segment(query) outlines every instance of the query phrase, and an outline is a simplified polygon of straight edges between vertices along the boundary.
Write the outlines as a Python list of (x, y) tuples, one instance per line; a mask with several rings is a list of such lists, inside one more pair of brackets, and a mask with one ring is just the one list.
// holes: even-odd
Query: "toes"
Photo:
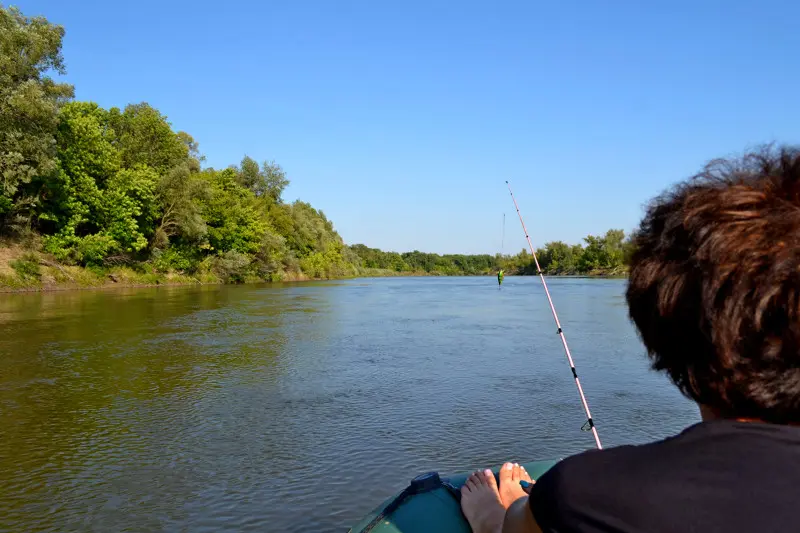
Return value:
[(499, 474), (501, 485), (505, 482), (511, 482), (512, 480), (513, 463), (508, 462), (504, 463), (500, 470)]
[(497, 488), (497, 484), (494, 475), (491, 470), (487, 469), (486, 470), (473, 472), (467, 479), (461, 489), (462, 495), (473, 492), (482, 488), (483, 487), (492, 487)]
[(474, 474), (467, 478), (461, 488), (462, 497), (463, 496), (467, 495), (474, 491), (475, 485), (473, 478)]
[(497, 483), (493, 473), (489, 468), (483, 471), (484, 484), (492, 487), (497, 488)]
[(520, 467), (518, 463), (514, 463), (513, 465), (512, 474), (512, 480), (514, 481), (518, 481), (522, 478), (520, 476), (521, 474)]
[(525, 469), (524, 466), (520, 466), (520, 479), (527, 482), (532, 483), (533, 481), (532, 479)]

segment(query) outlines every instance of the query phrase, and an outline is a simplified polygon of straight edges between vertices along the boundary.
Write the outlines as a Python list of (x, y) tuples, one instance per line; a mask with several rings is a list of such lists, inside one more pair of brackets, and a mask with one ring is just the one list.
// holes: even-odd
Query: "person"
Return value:
[(518, 481), (531, 479), (518, 465), (505, 464), (499, 474), (499, 488), (490, 472), (474, 472), (462, 489), (462, 509), (475, 533), (516, 532), (756, 532), (800, 530), (796, 501), (800, 469), (800, 317), (800, 149), (792, 147), (768, 147), (736, 159), (712, 161), (696, 176), (652, 200), (634, 237), (626, 296), (630, 317), (637, 328), (655, 370), (664, 372), (684, 395), (698, 404), (701, 421), (671, 438), (648, 444), (589, 451), (564, 459), (537, 480), (528, 491)]
[(499, 285), (503, 285), (502, 284), (504, 277), (504, 270), (502, 269), (500, 269), (497, 274), (498, 282)]

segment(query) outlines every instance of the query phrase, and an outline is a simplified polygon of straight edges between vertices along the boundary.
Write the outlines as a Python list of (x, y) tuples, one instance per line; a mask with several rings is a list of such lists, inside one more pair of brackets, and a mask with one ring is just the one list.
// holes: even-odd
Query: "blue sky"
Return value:
[(763, 0), (566, 2), (380, 1), (140, 1), (132, 2), (29, 0), (16, 3), (28, 15), (41, 14), (66, 27), (64, 54), (77, 97), (109, 107), (145, 101), (160, 109), (176, 127), (194, 135), (210, 166), (222, 167), (239, 162), (244, 154), (281, 163), (292, 181), (284, 199), (308, 201), (331, 217), (345, 241), (391, 250), (475, 253), (500, 251), (503, 213), (506, 217), (505, 253), (519, 251), (525, 243), (503, 181), (511, 181), (535, 244), (558, 239), (578, 243), (585, 234), (635, 227), (646, 201), (672, 183), (695, 172), (709, 158), (734, 154), (763, 141), (798, 142), (800, 69), (800, 3)]

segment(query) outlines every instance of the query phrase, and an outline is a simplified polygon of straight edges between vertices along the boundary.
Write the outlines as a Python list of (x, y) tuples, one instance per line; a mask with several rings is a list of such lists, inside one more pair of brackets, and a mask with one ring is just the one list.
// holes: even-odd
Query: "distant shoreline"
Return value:
[[(116, 276), (113, 272), (106, 274), (106, 280), (98, 276), (90, 281), (65, 281), (47, 282), (19, 279), (13, 286), (7, 282), (8, 276), (0, 276), (0, 294), (58, 292), (96, 290), (107, 290), (137, 288), (206, 286), (225, 285), (286, 284), (357, 279), (400, 277), (445, 277), (449, 278), (470, 277), (491, 277), (495, 274), (471, 275), (444, 275), (421, 272), (397, 273), (384, 273), (372, 271), (353, 276), (329, 278), (312, 278), (296, 275), (275, 281), (249, 280), (242, 283), (227, 283), (220, 280), (202, 279), (179, 275), (172, 276), (166, 275), (151, 281), (140, 281)], [(555, 275), (544, 276), (550, 278), (587, 279), (625, 279), (628, 275), (590, 274)], [(535, 275), (509, 275), (506, 277), (535, 277)]]

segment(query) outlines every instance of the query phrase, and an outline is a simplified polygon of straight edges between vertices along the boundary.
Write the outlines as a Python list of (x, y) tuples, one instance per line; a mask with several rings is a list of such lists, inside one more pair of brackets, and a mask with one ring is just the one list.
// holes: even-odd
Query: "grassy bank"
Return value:
[[(19, 244), (6, 242), (0, 244), (0, 292), (46, 291), (148, 286), (239, 283), (290, 282), (321, 280), (334, 278), (311, 277), (299, 272), (279, 272), (268, 280), (252, 276), (232, 279), (224, 273), (216, 272), (211, 268), (191, 273), (158, 271), (153, 265), (145, 262), (127, 265), (100, 267), (83, 267), (59, 263), (53, 256)], [(359, 268), (350, 276), (341, 276), (335, 279), (359, 277), (420, 277), (443, 276), (440, 272), (412, 271), (398, 272), (390, 269), (372, 268)], [(624, 278), (627, 272), (616, 270), (612, 271), (596, 270), (583, 275), (564, 277)]]
[(209, 272), (190, 275), (178, 273), (159, 273), (143, 265), (138, 268), (127, 266), (96, 268), (89, 268), (60, 264), (52, 256), (27, 249), (21, 246), (9, 245), (0, 248), (0, 291), (5, 292), (37, 290), (58, 290), (96, 288), (111, 286), (143, 286), (167, 284), (221, 283), (220, 278), (213, 273)]
[[(158, 271), (153, 265), (145, 262), (127, 265), (99, 267), (83, 267), (59, 263), (53, 256), (16, 243), (0, 242), (0, 292), (48, 291), (120, 287), (208, 284), (281, 282), (293, 282), (332, 279), (319, 277), (310, 277), (300, 272), (278, 272), (269, 279), (247, 276), (240, 278), (233, 278), (210, 268), (191, 273)], [(387, 269), (361, 268), (354, 271), (352, 276), (341, 276), (337, 279), (352, 277), (389, 277), (432, 276), (425, 271), (412, 272), (397, 272)]]

